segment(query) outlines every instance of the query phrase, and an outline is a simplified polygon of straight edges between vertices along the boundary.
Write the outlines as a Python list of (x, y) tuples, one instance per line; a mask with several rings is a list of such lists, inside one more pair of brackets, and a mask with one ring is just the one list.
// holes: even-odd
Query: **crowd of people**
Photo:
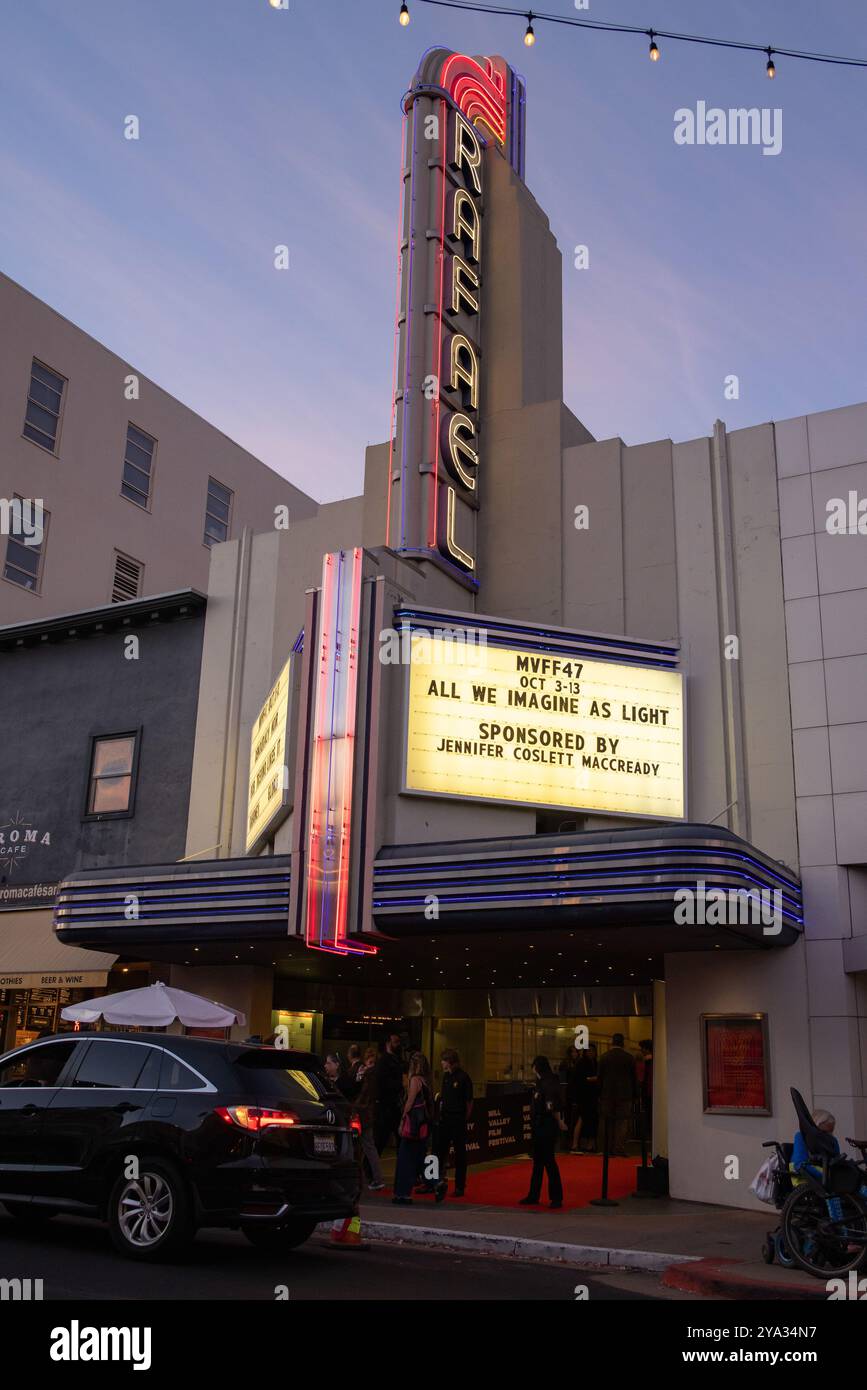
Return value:
[[(473, 1084), (454, 1049), (446, 1049), (441, 1058), (443, 1076), (439, 1095), (435, 1095), (430, 1065), (425, 1054), (414, 1050), (405, 1061), (400, 1034), (391, 1033), (380, 1052), (370, 1046), (363, 1054), (357, 1044), (349, 1046), (345, 1060), (333, 1052), (326, 1057), (325, 1069), (334, 1086), (353, 1106), (360, 1119), (362, 1163), (370, 1191), (383, 1189), (381, 1155), (393, 1139), (397, 1150), (393, 1203), (400, 1205), (412, 1204), (413, 1193), (432, 1194), (437, 1202), (443, 1201), (448, 1191), (447, 1173), (450, 1155), (454, 1153), (454, 1197), (465, 1195), (467, 1164), (467, 1130), (472, 1111)], [(438, 1163), (426, 1172), (427, 1156), (434, 1155)]]
[[(360, 1120), (362, 1164), (370, 1191), (384, 1189), (381, 1156), (393, 1140), (396, 1154), (393, 1203), (411, 1205), (414, 1194), (432, 1195), (440, 1203), (448, 1193), (448, 1164), (453, 1155), (455, 1198), (465, 1195), (467, 1168), (467, 1133), (473, 1106), (473, 1084), (454, 1049), (446, 1049), (441, 1055), (442, 1083), (436, 1095), (429, 1060), (418, 1050), (405, 1055), (400, 1034), (390, 1033), (381, 1050), (350, 1045), (345, 1058), (331, 1052), (324, 1067), (333, 1085), (352, 1105)], [(651, 1040), (641, 1041), (638, 1059), (625, 1048), (623, 1035), (615, 1032), (610, 1046), (600, 1058), (595, 1043), (583, 1049), (571, 1046), (555, 1074), (547, 1057), (539, 1054), (532, 1062), (534, 1081), (531, 1104), (532, 1165), (529, 1190), (520, 1205), (538, 1205), (545, 1176), (550, 1207), (563, 1207), (563, 1185), (557, 1162), (558, 1145), (571, 1154), (600, 1152), (626, 1156), (630, 1125), (637, 1110), (649, 1136), (653, 1086), (653, 1057)]]

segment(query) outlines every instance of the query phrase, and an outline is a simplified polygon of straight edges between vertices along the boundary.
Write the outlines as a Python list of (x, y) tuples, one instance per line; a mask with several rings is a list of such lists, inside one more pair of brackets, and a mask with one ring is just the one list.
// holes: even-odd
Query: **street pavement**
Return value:
[(362, 1300), (575, 1301), (577, 1287), (585, 1286), (590, 1300), (689, 1298), (687, 1294), (665, 1290), (654, 1275), (599, 1276), (569, 1268), (495, 1257), (372, 1243), (368, 1250), (334, 1249), (318, 1231), (307, 1245), (279, 1257), (253, 1248), (240, 1233), (204, 1230), (181, 1262), (147, 1266), (126, 1259), (114, 1252), (105, 1226), (75, 1218), (59, 1217), (36, 1234), (23, 1234), (11, 1219), (0, 1213), (0, 1279), (42, 1279), (44, 1300), (275, 1300)]
[(825, 1283), (799, 1270), (764, 1265), (760, 1251), (767, 1232), (777, 1224), (780, 1216), (772, 1208), (765, 1213), (672, 1200), (624, 1200), (614, 1207), (588, 1207), (551, 1211), (545, 1205), (535, 1208), (497, 1208), (473, 1205), (471, 1198), (437, 1205), (429, 1198), (416, 1198), (410, 1207), (394, 1207), (388, 1199), (367, 1192), (360, 1209), (368, 1230), (428, 1249), (469, 1248), (490, 1244), (492, 1254), (507, 1255), (509, 1244), (517, 1257), (567, 1261), (590, 1269), (596, 1266), (657, 1271), (663, 1286), (715, 1299), (826, 1299)]

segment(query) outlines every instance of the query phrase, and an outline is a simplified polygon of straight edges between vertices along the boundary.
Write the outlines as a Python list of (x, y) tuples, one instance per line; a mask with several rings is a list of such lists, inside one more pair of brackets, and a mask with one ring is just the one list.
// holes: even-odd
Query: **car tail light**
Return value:
[(351, 1134), (355, 1137), (360, 1138), (362, 1133), (362, 1127), (360, 1117), (357, 1113), (352, 1113), (350, 1120), (350, 1128)]
[(259, 1107), (239, 1105), (240, 1106), (217, 1107), (215, 1113), (227, 1123), (232, 1124), (251, 1132), (259, 1132), (270, 1127), (290, 1127), (299, 1123), (299, 1117), (293, 1112)]

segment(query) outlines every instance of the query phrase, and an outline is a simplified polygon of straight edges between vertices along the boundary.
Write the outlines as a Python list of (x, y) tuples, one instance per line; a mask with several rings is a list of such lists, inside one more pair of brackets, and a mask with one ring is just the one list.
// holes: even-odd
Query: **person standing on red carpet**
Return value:
[(552, 1071), (548, 1058), (540, 1055), (534, 1059), (532, 1065), (536, 1083), (533, 1092), (531, 1112), (532, 1151), (533, 1163), (529, 1194), (519, 1201), (519, 1205), (536, 1205), (540, 1201), (543, 1172), (547, 1175), (549, 1206), (555, 1210), (563, 1206), (563, 1188), (556, 1157), (557, 1136), (566, 1129), (562, 1114), (561, 1088)]
[(612, 1037), (612, 1045), (599, 1061), (598, 1070), (600, 1093), (600, 1114), (603, 1126), (603, 1149), (607, 1147), (612, 1156), (627, 1156), (626, 1144), (629, 1122), (634, 1102), (636, 1089), (635, 1064), (632, 1055), (624, 1048), (624, 1035), (616, 1032)]

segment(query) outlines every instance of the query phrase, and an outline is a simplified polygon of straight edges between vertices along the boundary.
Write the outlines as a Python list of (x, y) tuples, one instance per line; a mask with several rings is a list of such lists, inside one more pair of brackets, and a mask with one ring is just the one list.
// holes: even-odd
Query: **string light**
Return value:
[(651, 59), (657, 62), (660, 55), (655, 40), (659, 38), (682, 43), (768, 54), (767, 75), (771, 79), (777, 74), (772, 55), (788, 57), (803, 61), (867, 69), (867, 58), (850, 58), (845, 56), (752, 43), (673, 31), (650, 31), (642, 26), (579, 18), (560, 14), (533, 12), (528, 14), (517, 7), (496, 4), (480, 3), (475, 0), (418, 0), (419, 3), (479, 14), (516, 18), (527, 17), (528, 23), (524, 38), (525, 46), (532, 47), (536, 41), (533, 21), (612, 33), (651, 35)]
[(410, 15), (408, 7), (405, 1), (401, 5), (399, 16), (399, 22), (402, 27), (408, 26), (410, 22)]
[(650, 39), (649, 54), (651, 61), (655, 62), (659, 60), (660, 52), (654, 37), (654, 32), (652, 29), (648, 31)]

